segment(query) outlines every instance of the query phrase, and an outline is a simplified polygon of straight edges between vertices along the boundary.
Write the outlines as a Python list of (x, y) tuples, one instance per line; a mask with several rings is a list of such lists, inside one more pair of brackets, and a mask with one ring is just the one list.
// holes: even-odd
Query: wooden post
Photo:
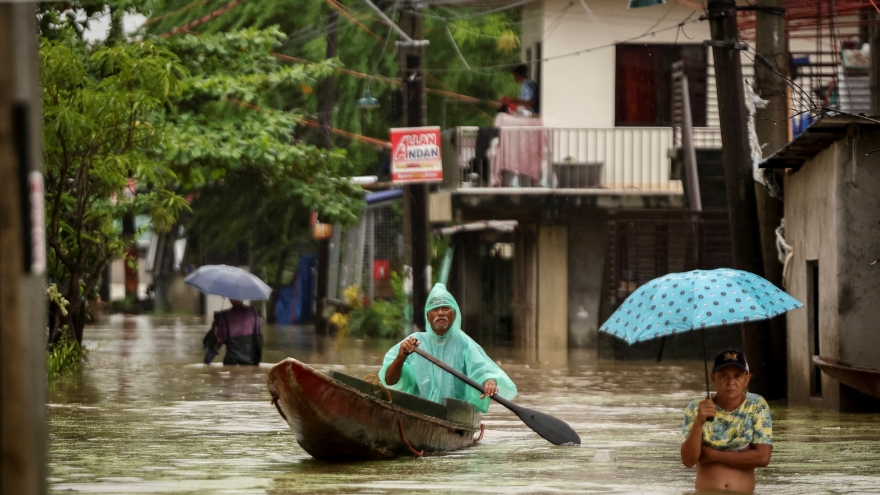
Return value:
[(38, 46), (34, 4), (26, 3), (0, 3), (0, 84), (0, 382), (0, 494), (34, 495), (46, 492), (46, 402), (45, 341), (46, 319), (45, 270), (44, 217), (41, 209), (43, 193), (41, 185), (42, 167), (41, 119)]
[[(787, 36), (784, 14), (785, 0), (757, 0), (756, 50), (772, 67), (767, 67), (760, 63), (755, 64), (756, 93), (768, 102), (765, 108), (756, 110), (755, 127), (760, 144), (767, 146), (763, 149), (763, 156), (769, 156), (788, 142), (789, 117), (787, 88), (788, 64)], [(771, 196), (766, 188), (755, 182), (761, 245), (763, 254), (764, 278), (781, 288), (783, 264), (778, 261), (775, 232), (784, 216), (784, 206), (782, 200)], [(762, 387), (765, 399), (783, 399), (787, 394), (787, 346), (786, 321), (782, 316), (769, 321), (770, 333), (761, 339), (772, 352), (763, 375), (775, 378), (766, 382), (766, 387)], [(782, 178), (777, 176), (777, 183), (782, 184)]]
[[(748, 139), (747, 113), (744, 100), (744, 89), (735, 0), (709, 0), (708, 7), (715, 68), (722, 143), (722, 148), (734, 260), (735, 268), (759, 275), (764, 274), (755, 189), (752, 174), (751, 152)], [(762, 394), (766, 393), (766, 382), (775, 379), (766, 373), (771, 354), (762, 339), (770, 334), (765, 323), (742, 324), (742, 340), (743, 350), (748, 357), (753, 377), (749, 387), (752, 391)]]

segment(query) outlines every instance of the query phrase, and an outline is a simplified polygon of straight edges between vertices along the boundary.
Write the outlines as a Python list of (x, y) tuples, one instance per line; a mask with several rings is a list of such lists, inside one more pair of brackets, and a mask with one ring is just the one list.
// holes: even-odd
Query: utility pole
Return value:
[(866, 15), (870, 22), (868, 29), (868, 38), (870, 49), (870, 74), (869, 79), (871, 98), (871, 106), (870, 108), (872, 117), (880, 116), (880, 13), (870, 10)]
[(0, 494), (34, 495), (46, 492), (46, 406), (45, 341), (46, 319), (45, 269), (45, 221), (43, 209), (41, 120), (38, 45), (34, 3), (9, 3), (0, 2), (0, 93), (0, 383)]
[[(769, 156), (787, 143), (789, 122), (787, 80), (789, 75), (786, 25), (784, 14), (785, 0), (756, 0), (756, 50), (759, 55), (756, 59), (755, 72), (756, 93), (768, 102), (765, 108), (756, 110), (755, 127), (760, 144), (765, 145), (763, 156)], [(755, 182), (761, 245), (763, 254), (764, 278), (781, 288), (783, 265), (778, 261), (775, 232), (784, 217), (784, 206), (781, 199), (772, 197), (767, 189)], [(770, 349), (772, 353), (763, 374), (774, 379), (767, 380), (763, 395), (769, 399), (780, 399), (786, 397), (787, 381), (787, 349), (786, 318), (779, 317), (770, 320)], [(777, 183), (782, 184), (782, 178), (777, 176)], [(776, 174), (774, 170), (764, 172)]]
[[(735, 268), (759, 275), (764, 273), (754, 181), (752, 175), (751, 151), (748, 138), (747, 113), (744, 100), (744, 86), (741, 62), (741, 44), (738, 38), (737, 12), (735, 0), (709, 0), (707, 7), (712, 39), (709, 43), (713, 48), (722, 143), (722, 152), (728, 201), (728, 207)], [(765, 366), (769, 364), (770, 352), (763, 339), (770, 336), (765, 322), (742, 324), (742, 343), (744, 352), (748, 355), (753, 377), (749, 388), (762, 395), (768, 390), (766, 384), (774, 378), (767, 375)]]
[[(427, 199), (428, 193), (426, 184), (412, 184), (405, 186), (404, 197), (405, 226), (404, 231), (405, 242), (409, 244), (407, 260), (412, 268), (412, 294), (413, 324), (421, 330), (425, 330), (424, 312), (430, 281), (430, 270), (427, 221)], [(426, 99), (423, 68), (424, 60), (424, 47), (428, 41), (422, 40), (423, 34), (422, 17), (417, 15), (415, 3), (409, 3), (401, 12), (398, 25), (404, 36), (410, 40), (398, 42), (403, 99), (403, 127), (420, 127), (426, 125)]]
[[(321, 87), (320, 99), (319, 122), (324, 148), (329, 149), (334, 149), (334, 144), (331, 131), (333, 120), (333, 114), (335, 103), (335, 76), (332, 74), (326, 77), (322, 82)], [(339, 13), (335, 10), (331, 10), (328, 15), (327, 22), (326, 52), (325, 59), (329, 60), (336, 57), (337, 49), (337, 41)]]
[[(329, 328), (325, 312), (329, 281), (330, 237), (321, 230), (321, 235), (315, 235), (318, 246), (318, 268), (316, 294), (316, 334), (321, 335), (327, 335)], [(335, 77), (331, 74), (322, 81), (320, 93), (319, 127), (324, 147), (329, 150), (335, 148), (331, 132), (335, 102)], [(337, 48), (338, 18), (338, 11), (330, 9), (327, 20), (327, 42), (325, 58), (329, 60), (336, 57)]]

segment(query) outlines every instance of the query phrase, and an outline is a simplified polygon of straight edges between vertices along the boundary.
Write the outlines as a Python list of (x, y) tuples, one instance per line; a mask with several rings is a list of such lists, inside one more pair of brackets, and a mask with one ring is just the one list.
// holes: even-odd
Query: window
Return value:
[(618, 44), (616, 54), (616, 102), (615, 121), (617, 126), (671, 126), (672, 106), (672, 62), (683, 60), (688, 81), (693, 123), (695, 127), (705, 127), (707, 120), (707, 50), (701, 45), (629, 44)]

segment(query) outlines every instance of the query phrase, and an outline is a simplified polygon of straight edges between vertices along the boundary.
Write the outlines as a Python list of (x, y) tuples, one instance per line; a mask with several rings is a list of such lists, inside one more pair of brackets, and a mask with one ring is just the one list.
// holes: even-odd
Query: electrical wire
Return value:
[[(692, 18), (693, 12), (686, 18), (677, 24), (652, 31), (617, 42), (613, 42), (558, 55), (543, 57), (539, 60), (542, 62), (548, 62), (560, 59), (574, 56), (616, 46), (619, 44), (627, 43), (673, 29), (678, 29), (690, 24), (703, 21), (705, 19), (697, 18)], [(484, 66), (472, 67), (471, 70), (476, 71), (487, 71), (504, 69), (511, 67), (509, 63)], [(425, 70), (433, 72), (446, 72), (461, 71), (466, 69), (455, 69), (434, 68)]]

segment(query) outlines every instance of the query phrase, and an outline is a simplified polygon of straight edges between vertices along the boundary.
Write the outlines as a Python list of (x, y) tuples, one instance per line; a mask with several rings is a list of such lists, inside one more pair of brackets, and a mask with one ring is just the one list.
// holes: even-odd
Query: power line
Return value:
[(615, 46), (619, 44), (627, 43), (673, 29), (678, 29), (688, 24), (700, 21), (704, 19), (687, 19), (677, 24), (649, 32), (617, 42), (600, 45), (586, 49), (576, 51), (542, 58), (541, 61), (546, 62), (572, 56), (577, 56), (581, 54)]
[[(628, 43), (634, 41), (660, 33), (674, 29), (680, 29), (686, 25), (705, 20), (703, 19), (691, 19), (692, 14), (683, 21), (672, 26), (667, 27), (649, 32), (620, 41), (605, 44), (563, 54), (540, 58), (540, 62), (547, 62), (559, 59), (578, 55), (616, 46), (620, 44)], [(486, 72), (505, 69), (511, 67), (512, 63), (499, 64), (484, 66), (471, 67), (471, 71), (477, 72), (482, 71)], [(425, 70), (431, 72), (449, 72), (464, 71), (468, 69), (431, 68)]]

